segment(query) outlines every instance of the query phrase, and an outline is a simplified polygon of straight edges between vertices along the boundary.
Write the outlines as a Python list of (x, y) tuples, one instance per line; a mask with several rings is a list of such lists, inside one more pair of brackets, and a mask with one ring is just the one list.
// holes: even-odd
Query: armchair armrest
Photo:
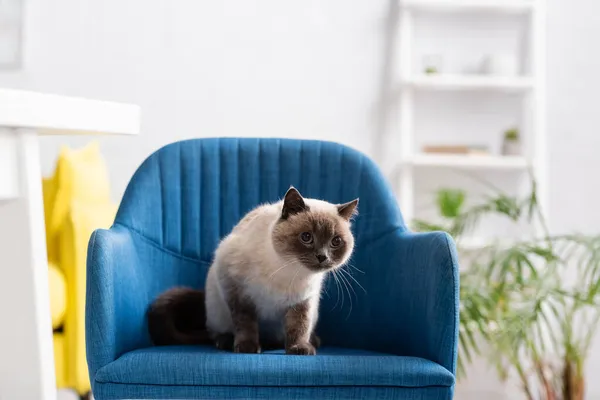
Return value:
[(125, 352), (140, 347), (146, 339), (139, 332), (145, 332), (145, 314), (149, 296), (149, 285), (146, 268), (142, 271), (139, 257), (135, 249), (132, 233), (123, 227), (117, 226), (107, 230), (96, 230), (91, 236), (88, 249), (86, 307), (86, 350), (91, 383), (93, 387), (97, 370), (113, 361)]
[(380, 251), (389, 261), (387, 282), (394, 282), (398, 286), (386, 289), (395, 306), (391, 306), (394, 314), (393, 328), (398, 341), (397, 350), (400, 354), (420, 357), (439, 363), (454, 374), (456, 370), (457, 349), (459, 325), (459, 269), (455, 245), (452, 239), (448, 234), (440, 232), (422, 233), (415, 233), (397, 230), (387, 235), (379, 241)]

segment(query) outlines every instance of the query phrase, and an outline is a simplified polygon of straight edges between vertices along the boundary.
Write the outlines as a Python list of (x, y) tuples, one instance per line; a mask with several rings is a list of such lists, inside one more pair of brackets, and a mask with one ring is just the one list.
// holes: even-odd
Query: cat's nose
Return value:
[(320, 264), (321, 263), (322, 263), (327, 260), (327, 256), (323, 254), (317, 254), (316, 257)]

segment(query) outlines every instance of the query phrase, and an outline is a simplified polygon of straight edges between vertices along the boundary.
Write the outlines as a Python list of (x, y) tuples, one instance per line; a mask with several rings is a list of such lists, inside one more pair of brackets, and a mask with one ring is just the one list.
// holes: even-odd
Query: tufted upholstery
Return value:
[(209, 262), (218, 243), (246, 213), (261, 203), (277, 201), (292, 184), (306, 197), (318, 198), (340, 203), (360, 197), (360, 209), (369, 210), (369, 214), (359, 219), (356, 226), (357, 243), (378, 237), (382, 234), (404, 226), (402, 218), (392, 195), (372, 161), (357, 151), (330, 142), (310, 141), (243, 139), (206, 139), (178, 142), (167, 146), (149, 157), (136, 173), (124, 196), (116, 222), (140, 233), (160, 246), (183, 256)]
[[(87, 313), (88, 357), (92, 381), (125, 376), (128, 366), (115, 360), (129, 352), (137, 351), (135, 360), (157, 357), (143, 349), (150, 346), (145, 319), (146, 307), (159, 293), (175, 285), (202, 287), (213, 253), (221, 238), (226, 235), (245, 213), (259, 204), (278, 200), (292, 184), (305, 196), (340, 203), (360, 197), (359, 214), (355, 221), (356, 250), (352, 260), (351, 279), (337, 287), (333, 279), (328, 280), (320, 311), (321, 318), (317, 329), (326, 345), (430, 360), (452, 375), (455, 370), (458, 311), (458, 275), (454, 245), (446, 234), (436, 233), (417, 235), (407, 231), (394, 197), (374, 163), (361, 153), (335, 143), (277, 139), (198, 139), (171, 144), (151, 155), (135, 173), (125, 193), (113, 228), (97, 231), (91, 238), (88, 259), (88, 306)], [(96, 382), (98, 387), (105, 387), (110, 382)]]

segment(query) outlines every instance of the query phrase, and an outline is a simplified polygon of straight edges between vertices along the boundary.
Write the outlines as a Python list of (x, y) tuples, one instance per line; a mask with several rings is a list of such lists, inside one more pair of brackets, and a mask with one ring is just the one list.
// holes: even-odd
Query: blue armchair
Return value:
[[(267, 139), (198, 139), (171, 144), (157, 151), (142, 164), (129, 183), (112, 229), (96, 231), (91, 237), (88, 255), (86, 320), (87, 356), (93, 392), (96, 399), (196, 399), (200, 398), (257, 399), (452, 399), (454, 391), (458, 332), (458, 267), (453, 240), (445, 233), (414, 234), (406, 229), (395, 199), (374, 163), (357, 151), (329, 142)], [(360, 196), (359, 216), (355, 220), (356, 249), (352, 261), (355, 280), (353, 288), (337, 288), (331, 278), (327, 283), (317, 330), (323, 343), (316, 356), (287, 356), (279, 352), (254, 355), (231, 354), (208, 346), (152, 347), (147, 331), (146, 309), (157, 295), (170, 287), (181, 285), (202, 288), (216, 246), (245, 213), (260, 203), (278, 200), (292, 184), (306, 196), (340, 203)]]

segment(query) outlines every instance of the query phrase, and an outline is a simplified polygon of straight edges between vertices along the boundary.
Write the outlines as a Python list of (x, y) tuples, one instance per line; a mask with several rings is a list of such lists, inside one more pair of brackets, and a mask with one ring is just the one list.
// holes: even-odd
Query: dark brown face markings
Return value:
[(341, 204), (337, 206), (339, 215), (343, 218), (348, 221), (355, 215), (357, 214), (357, 208), (359, 200), (358, 198), (347, 203)]
[(291, 216), (302, 212), (309, 211), (310, 208), (306, 205), (303, 198), (299, 192), (294, 187), (290, 187), (290, 189), (285, 193), (282, 209), (281, 219), (286, 220)]
[[(240, 286), (231, 279), (227, 279), (226, 298), (231, 314), (234, 327), (233, 351), (237, 353), (260, 353), (258, 318), (256, 308), (250, 299), (244, 296)], [(220, 338), (222, 342), (226, 342), (226, 338)], [(224, 346), (228, 346), (228, 344), (223, 343)]]
[(315, 346), (311, 344), (312, 334), (310, 330), (310, 306), (308, 300), (290, 307), (288, 310), (285, 317), (286, 341), (285, 346), (286, 350), (286, 354), (303, 355), (312, 355), (316, 354)]
[[(281, 220), (276, 226), (273, 232), (273, 238), (276, 250), (285, 256), (293, 256), (302, 261), (308, 269), (316, 271), (325, 271), (340, 264), (352, 250), (354, 241), (347, 221), (342, 218), (326, 212), (310, 211), (292, 215), (286, 220)], [(305, 232), (311, 233), (311, 243), (302, 242), (301, 235)], [(337, 245), (332, 247), (331, 240), (338, 235), (342, 241)], [(323, 259), (323, 255), (327, 255), (327, 259), (323, 261), (318, 261)]]

